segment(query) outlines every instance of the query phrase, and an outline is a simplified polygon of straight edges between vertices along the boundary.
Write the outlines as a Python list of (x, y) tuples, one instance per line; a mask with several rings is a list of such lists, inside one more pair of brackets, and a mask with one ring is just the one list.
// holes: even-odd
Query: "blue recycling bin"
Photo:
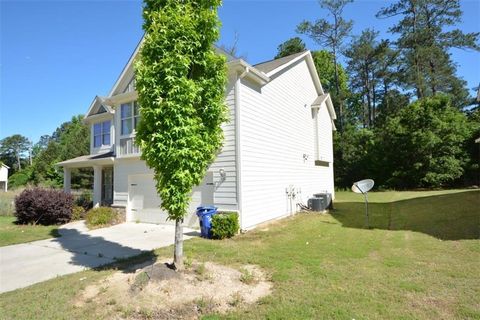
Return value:
[(211, 227), (212, 216), (217, 213), (217, 207), (211, 206), (200, 206), (202, 207), (198, 207), (196, 213), (199, 219), (201, 234), (202, 237), (210, 239), (211, 237)]

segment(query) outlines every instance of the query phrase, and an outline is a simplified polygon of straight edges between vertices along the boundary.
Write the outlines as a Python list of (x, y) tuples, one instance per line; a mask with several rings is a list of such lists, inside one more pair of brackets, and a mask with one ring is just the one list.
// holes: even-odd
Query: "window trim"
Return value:
[[(138, 126), (138, 120), (140, 119), (140, 115), (138, 102), (135, 100), (130, 102), (122, 103), (120, 106), (120, 138), (134, 137), (136, 134), (137, 124)], [(124, 105), (129, 105), (131, 108), (131, 115), (126, 117), (123, 117), (122, 113), (122, 109)], [(131, 132), (127, 133), (123, 133), (123, 122), (125, 121), (129, 121), (131, 125)], [(137, 109), (137, 112), (135, 112), (135, 109)], [(139, 119), (136, 121), (134, 120)]]
[[(112, 144), (112, 140), (111, 131), (112, 121), (110, 120), (104, 120), (106, 121), (97, 122), (92, 124), (93, 142), (93, 148), (96, 149), (101, 148), (105, 146), (111, 146)], [(97, 125), (100, 126), (100, 133), (98, 134), (95, 133), (95, 128)], [(109, 135), (109, 144), (105, 144), (104, 142), (105, 136)], [(100, 137), (100, 144), (96, 146), (96, 137)], [(107, 122), (109, 123), (108, 128), (109, 129), (104, 130), (104, 126)]]

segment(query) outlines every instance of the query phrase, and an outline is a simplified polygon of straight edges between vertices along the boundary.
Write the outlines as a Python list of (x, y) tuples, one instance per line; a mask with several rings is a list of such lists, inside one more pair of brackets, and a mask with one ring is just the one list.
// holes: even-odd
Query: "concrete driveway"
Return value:
[[(174, 240), (174, 225), (160, 225), (137, 223), (125, 223), (111, 227), (88, 231), (83, 221), (68, 224), (58, 228), (61, 237), (22, 244), (0, 247), (0, 293), (21, 288), (59, 276), (73, 273), (113, 262), (117, 259), (131, 257), (150, 250), (171, 245)], [(184, 228), (184, 240), (199, 234), (195, 230)]]

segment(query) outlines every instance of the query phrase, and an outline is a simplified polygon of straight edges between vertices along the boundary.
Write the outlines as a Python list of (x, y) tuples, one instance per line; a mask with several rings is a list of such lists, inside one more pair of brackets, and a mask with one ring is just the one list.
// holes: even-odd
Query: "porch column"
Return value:
[(93, 196), (93, 206), (98, 208), (101, 204), (102, 178), (102, 167), (100, 166), (93, 166), (94, 171), (94, 175)]
[(71, 192), (71, 169), (66, 167), (63, 167), (64, 175), (64, 179), (63, 186), (64, 192), (69, 193)]

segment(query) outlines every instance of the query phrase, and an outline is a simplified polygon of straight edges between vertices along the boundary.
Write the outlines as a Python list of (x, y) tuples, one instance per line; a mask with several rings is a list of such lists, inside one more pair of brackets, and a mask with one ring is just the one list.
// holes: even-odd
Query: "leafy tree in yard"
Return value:
[[(33, 160), (31, 180), (35, 184), (45, 184), (50, 186), (61, 187), (63, 182), (62, 173), (56, 168), (55, 163), (80, 156), (89, 154), (90, 136), (89, 127), (83, 123), (83, 115), (73, 116), (70, 121), (62, 123), (51, 136), (42, 136), (40, 142), (33, 147), (37, 154)], [(92, 173), (90, 168), (80, 168), (72, 176), (72, 188), (91, 188)]]
[(343, 124), (343, 100), (340, 94), (340, 85), (339, 74), (337, 64), (344, 40), (349, 34), (352, 28), (353, 22), (342, 18), (343, 8), (354, 0), (319, 0), (320, 6), (328, 11), (332, 17), (333, 21), (331, 23), (325, 19), (320, 19), (314, 22), (304, 21), (298, 25), (297, 32), (308, 35), (310, 37), (320, 45), (330, 49), (333, 56), (334, 62), (335, 88), (337, 97), (339, 97), (339, 101), (337, 113), (339, 118), (339, 128), (342, 132)]
[(306, 50), (306, 46), (302, 39), (298, 37), (294, 37), (284, 42), (278, 46), (277, 51), (277, 55), (273, 58), (277, 59), (280, 58), (297, 53), (301, 52)]
[(62, 150), (60, 156), (61, 161), (80, 156), (89, 154), (90, 140), (90, 131), (88, 126), (83, 123), (83, 115), (78, 115), (73, 117), (70, 121), (65, 123), (60, 126), (63, 128), (62, 132), (59, 136), (58, 141), (62, 146)]
[(29, 151), (30, 141), (26, 137), (16, 134), (0, 140), (0, 159), (8, 166), (13, 169), (15, 168), (17, 172), (22, 169), (22, 158), (24, 158), (25, 153)]
[(49, 135), (42, 135), (37, 143), (33, 145), (32, 152), (33, 157), (36, 157), (41, 151), (46, 149), (49, 143), (52, 139), (53, 138)]
[(463, 185), (480, 185), (480, 144), (475, 142), (476, 139), (480, 138), (480, 107), (477, 107), (470, 110), (467, 114), (468, 121), (470, 132), (468, 137), (465, 143), (465, 149), (469, 156), (469, 160), (465, 166), (465, 173), (461, 181), (458, 182), (458, 184)]
[(224, 57), (216, 54), (213, 46), (219, 37), (219, 23), (217, 12), (221, 0), (144, 0), (144, 22), (145, 38), (140, 51), (140, 58), (136, 63), (136, 88), (138, 92), (142, 117), (137, 134), (142, 150), (142, 157), (150, 167), (154, 170), (157, 190), (162, 200), (161, 207), (167, 211), (170, 219), (176, 220), (174, 264), (178, 268), (183, 268), (183, 243), (182, 224), (189, 206), (192, 189), (202, 181), (208, 167), (214, 160), (222, 145), (223, 139), (222, 123), (228, 119), (224, 96), (226, 81), (226, 62)]
[(379, 132), (381, 141), (382, 151), (386, 157), (385, 164), (391, 172), (386, 182), (389, 186), (402, 188), (423, 187), (439, 187), (444, 186), (452, 182), (463, 174), (463, 168), (468, 159), (463, 145), (470, 132), (466, 116), (452, 105), (449, 96), (438, 96), (421, 99), (400, 110), (397, 116), (389, 118), (383, 129)]
[(335, 132), (334, 137), (334, 154), (335, 164), (334, 168), (335, 186), (343, 188), (349, 188), (352, 184), (352, 182), (360, 180), (366, 177), (376, 178), (375, 174), (376, 170), (373, 158), (375, 146), (375, 135), (373, 131), (367, 128), (359, 129), (351, 125), (346, 125), (342, 133)]

